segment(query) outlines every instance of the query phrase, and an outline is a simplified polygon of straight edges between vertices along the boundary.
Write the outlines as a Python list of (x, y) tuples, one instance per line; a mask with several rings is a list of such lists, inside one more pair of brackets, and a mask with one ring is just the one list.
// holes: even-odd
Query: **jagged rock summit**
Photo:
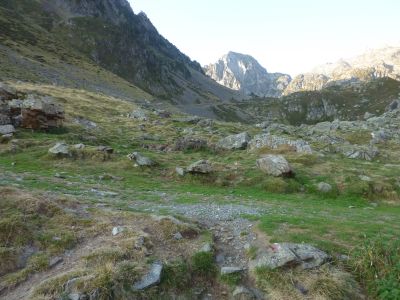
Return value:
[(268, 73), (266, 69), (262, 66), (259, 63), (256, 59), (251, 56), (234, 52), (230, 52), (221, 58), (215, 63), (204, 67), (206, 74), (223, 86), (227, 87), (234, 90), (240, 91), (246, 95), (253, 95), (265, 97), (280, 97), (292, 79), (289, 75), (280, 73)]

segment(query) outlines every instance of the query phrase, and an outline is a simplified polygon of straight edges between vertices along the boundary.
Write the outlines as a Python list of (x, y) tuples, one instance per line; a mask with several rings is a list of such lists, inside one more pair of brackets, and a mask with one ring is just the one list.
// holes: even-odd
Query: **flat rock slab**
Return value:
[(141, 280), (137, 282), (133, 285), (133, 289), (138, 290), (143, 290), (152, 286), (156, 285), (160, 282), (162, 269), (163, 269), (163, 266), (161, 262), (156, 262), (151, 265), (150, 271), (147, 274), (143, 276)]
[(265, 267), (270, 269), (283, 268), (299, 267), (302, 269), (309, 269), (319, 267), (330, 259), (330, 256), (324, 252), (310, 245), (306, 244), (280, 243), (282, 244), (275, 243), (266, 251), (258, 255), (257, 259), (250, 262), (250, 268), (254, 270), (255, 268)]
[(227, 275), (236, 273), (240, 273), (240, 272), (244, 271), (243, 268), (239, 267), (231, 266), (229, 267), (222, 267), (220, 271), (221, 275)]

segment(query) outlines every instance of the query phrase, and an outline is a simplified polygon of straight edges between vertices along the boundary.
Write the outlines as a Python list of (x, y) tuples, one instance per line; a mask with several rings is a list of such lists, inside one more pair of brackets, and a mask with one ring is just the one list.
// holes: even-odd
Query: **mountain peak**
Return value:
[(247, 95), (253, 94), (258, 96), (267, 97), (277, 97), (281, 96), (283, 91), (290, 82), (290, 76), (285, 74), (275, 73), (268, 73), (266, 69), (253, 57), (250, 55), (229, 51), (226, 55), (222, 56), (215, 64), (211, 64), (205, 67), (205, 73), (220, 84), (232, 89), (240, 91)]

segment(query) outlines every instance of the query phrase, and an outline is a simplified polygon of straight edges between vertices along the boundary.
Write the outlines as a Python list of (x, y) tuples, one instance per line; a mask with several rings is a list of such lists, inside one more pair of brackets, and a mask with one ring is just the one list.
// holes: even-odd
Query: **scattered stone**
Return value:
[(114, 197), (118, 196), (118, 193), (114, 192), (107, 191), (103, 191), (92, 188), (90, 191), (96, 194), (101, 197)]
[(346, 146), (339, 148), (339, 151), (343, 153), (347, 158), (354, 159), (358, 159), (370, 161), (374, 159), (378, 154), (379, 156), (379, 151), (377, 148), (373, 147), (367, 147), (352, 145), (350, 146)]
[(208, 252), (213, 252), (213, 247), (211, 243), (205, 243), (201, 248), (199, 251), (200, 252), (205, 252), (210, 253)]
[(110, 147), (106, 146), (99, 146), (95, 149), (100, 152), (104, 152), (108, 154), (112, 154), (114, 151), (114, 149)]
[(251, 291), (245, 287), (243, 286), (237, 286), (233, 292), (232, 297), (233, 295), (233, 300), (253, 300), (257, 299), (256, 295)]
[(365, 121), (366, 120), (367, 120), (375, 116), (373, 113), (366, 112), (363, 117)]
[(78, 150), (81, 150), (85, 148), (85, 145), (81, 143), (79, 144), (75, 144), (73, 147)]
[(267, 174), (270, 175), (277, 177), (281, 176), (286, 177), (290, 177), (294, 175), (294, 173), (291, 167), (287, 161), (283, 156), (279, 155), (267, 155), (257, 160), (256, 163), (257, 167), (259, 168)]
[(115, 226), (117, 227), (113, 227), (112, 231), (112, 235), (115, 236), (123, 232), (124, 230), (125, 232), (125, 228), (121, 226)]
[(208, 174), (213, 172), (213, 168), (209, 161), (205, 160), (201, 160), (194, 163), (187, 167), (186, 171), (190, 173), (197, 174)]
[(15, 89), (4, 83), (0, 83), (0, 100), (12, 100), (12, 99), (17, 97), (17, 93), (16, 89)]
[(175, 240), (179, 240), (183, 239), (183, 237), (181, 233), (179, 232), (178, 232), (174, 234), (173, 237)]
[(52, 257), (54, 258), (50, 259), (49, 263), (49, 267), (51, 268), (57, 265), (62, 262), (63, 262), (63, 258), (58, 256), (56, 257)]
[(207, 148), (207, 141), (198, 138), (192, 137), (185, 137), (177, 140), (173, 148), (174, 151), (180, 151), (195, 150), (199, 150)]
[(174, 121), (184, 123), (193, 124), (197, 124), (201, 119), (199, 117), (195, 116), (190, 116), (182, 118), (174, 119)]
[(4, 135), (11, 134), (15, 133), (16, 130), (15, 130), (14, 126), (9, 124), (10, 125), (0, 125), (0, 135)]
[(80, 300), (81, 296), (81, 294), (77, 293), (70, 293), (68, 296), (69, 300)]
[(247, 146), (250, 141), (250, 136), (247, 132), (243, 132), (238, 134), (228, 136), (222, 139), (217, 143), (217, 147), (222, 149), (229, 150), (241, 150), (246, 149)]
[(155, 109), (154, 114), (161, 118), (169, 118), (173, 115), (171, 113), (165, 110), (156, 110)]
[(11, 124), (11, 119), (8, 115), (2, 114), (0, 114), (0, 125), (7, 125)]
[(137, 164), (137, 165), (142, 166), (150, 166), (148, 167), (155, 165), (154, 161), (153, 161), (149, 158), (145, 156), (144, 156), (138, 152), (133, 152), (127, 156), (130, 160), (134, 160)]
[(6, 135), (1, 135), (0, 138), (0, 143), (7, 143), (11, 141), (13, 137), (13, 134), (4, 134)]
[(243, 272), (243, 268), (239, 267), (221, 267), (220, 273), (222, 274), (220, 275), (226, 275), (230, 274)]
[(197, 125), (201, 127), (208, 127), (213, 126), (214, 122), (214, 120), (210, 119), (200, 119), (202, 120), (198, 121)]
[(386, 111), (392, 111), (396, 110), (400, 108), (400, 100), (396, 100), (392, 101), (386, 108)]
[(176, 173), (180, 176), (185, 176), (186, 172), (184, 168), (178, 167), (175, 168)]
[(329, 184), (324, 182), (320, 182), (317, 186), (318, 191), (322, 192), (323, 193), (327, 193), (331, 191), (332, 190), (332, 186)]
[(80, 125), (86, 129), (90, 130), (92, 129), (96, 129), (98, 127), (97, 123), (94, 122), (81, 117), (78, 117), (74, 119), (74, 121), (75, 123)]
[(147, 121), (148, 118), (145, 110), (139, 108), (133, 111), (128, 115), (130, 117), (128, 118), (136, 119), (142, 121)]
[(143, 290), (152, 286), (156, 285), (160, 282), (161, 278), (161, 274), (162, 272), (163, 266), (161, 262), (156, 262), (151, 265), (150, 271), (146, 274), (146, 275), (142, 277), (142, 279), (134, 284), (133, 287), (134, 290)]
[(62, 142), (61, 141), (47, 151), (50, 153), (59, 156), (69, 156), (70, 154), (69, 147), (66, 143)]
[(372, 181), (372, 180), (369, 176), (361, 175), (359, 176), (360, 180), (368, 182)]

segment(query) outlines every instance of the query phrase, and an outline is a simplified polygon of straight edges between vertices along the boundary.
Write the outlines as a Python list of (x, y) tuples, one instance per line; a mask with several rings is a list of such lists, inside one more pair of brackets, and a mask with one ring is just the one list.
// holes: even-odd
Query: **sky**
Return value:
[(223, 55), (230, 51), (252, 55), (270, 72), (280, 72), (294, 75), (312, 70), (315, 66), (360, 54), (370, 49), (388, 46), (400, 46), (400, 0), (203, 0), (129, 0), (135, 13), (144, 11), (161, 34), (188, 56), (204, 65), (215, 62)]

